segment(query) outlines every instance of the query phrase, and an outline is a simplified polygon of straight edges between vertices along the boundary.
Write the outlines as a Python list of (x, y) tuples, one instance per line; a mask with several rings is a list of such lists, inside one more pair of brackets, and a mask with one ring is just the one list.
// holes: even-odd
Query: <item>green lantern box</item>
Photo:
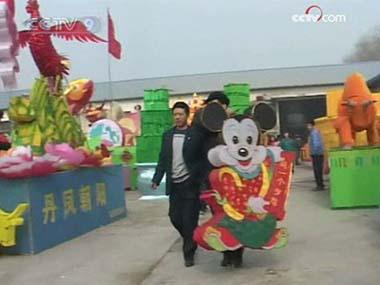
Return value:
[(140, 163), (144, 163), (157, 162), (159, 157), (159, 154), (161, 146), (162, 139), (162, 135), (160, 136), (142, 136), (137, 138), (137, 153), (136, 151), (137, 161)]
[(330, 168), (330, 190), (332, 208), (366, 207), (375, 206), (379, 206), (380, 202), (380, 147), (362, 147), (349, 150), (335, 149), (329, 150)]
[(242, 114), (245, 109), (249, 107), (250, 99), (250, 86), (249, 84), (241, 83), (243, 84), (231, 83), (233, 84), (228, 84), (224, 86), (224, 91), (230, 100), (230, 107), (236, 112), (240, 114)]
[(142, 114), (142, 127), (141, 125), (143, 136), (158, 136), (162, 137), (162, 135), (163, 131), (169, 129), (172, 125), (173, 124), (171, 111), (167, 108), (167, 110), (159, 110), (143, 111)]
[(157, 162), (160, 149), (163, 132), (172, 126), (172, 115), (169, 106), (169, 90), (165, 89), (157, 89), (155, 90), (145, 90), (144, 95), (144, 111), (142, 112), (141, 125), (142, 135), (137, 138), (137, 146), (136, 151), (137, 161), (140, 163), (146, 163)]
[(168, 110), (169, 108), (169, 90), (167, 89), (158, 89), (154, 90), (145, 90), (144, 93), (144, 109), (149, 111), (154, 110)]

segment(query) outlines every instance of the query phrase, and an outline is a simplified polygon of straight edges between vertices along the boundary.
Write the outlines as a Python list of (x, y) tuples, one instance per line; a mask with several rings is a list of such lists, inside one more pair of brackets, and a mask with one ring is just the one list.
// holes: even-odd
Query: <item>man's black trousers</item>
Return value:
[(199, 193), (198, 188), (194, 185), (188, 180), (181, 183), (173, 183), (171, 189), (169, 197), (169, 215), (171, 222), (178, 232), (179, 232), (183, 239), (183, 251), (185, 259), (189, 256), (193, 255), (197, 246), (193, 240), (193, 233), (198, 224), (200, 205)]
[(314, 172), (315, 179), (318, 187), (324, 187), (323, 176), (324, 157), (323, 155), (311, 155), (313, 168)]

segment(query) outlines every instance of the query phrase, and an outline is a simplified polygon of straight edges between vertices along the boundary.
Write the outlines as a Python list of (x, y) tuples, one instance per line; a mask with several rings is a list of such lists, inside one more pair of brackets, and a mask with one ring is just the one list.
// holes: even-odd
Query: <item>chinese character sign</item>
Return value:
[(90, 186), (83, 186), (80, 190), (80, 208), (82, 212), (88, 212), (92, 210), (91, 195), (91, 190)]
[(54, 193), (51, 193), (44, 195), (44, 207), (42, 210), (44, 217), (43, 223), (45, 224), (50, 223), (55, 223), (56, 221), (56, 212), (58, 208), (56, 205)]
[(107, 186), (103, 183), (97, 183), (96, 186), (96, 206), (105, 206), (107, 202), (106, 187)]
[[(93, 185), (83, 185), (75, 189), (68, 189), (63, 191), (61, 195), (59, 195), (55, 192), (51, 192), (43, 196), (42, 201), (43, 208), (42, 209), (43, 224), (55, 224), (60, 216), (65, 220), (75, 216), (79, 213), (89, 213), (93, 211), (97, 208), (103, 208), (107, 206), (107, 187), (105, 183), (100, 182)], [(62, 209), (57, 205), (62, 202)]]
[[(0, 188), (5, 191), (0, 191), (0, 252), (7, 254), (35, 254), (69, 240), (84, 234), (97, 228), (111, 223), (125, 217), (127, 213), (126, 207), (123, 170), (122, 166), (116, 165), (99, 168), (91, 167), (59, 172), (49, 176), (18, 180), (0, 180)], [(26, 206), (30, 209), (22, 213)]]
[(63, 192), (63, 197), (64, 213), (64, 217), (66, 218), (70, 215), (75, 215), (77, 211), (76, 207), (75, 206), (75, 202), (74, 193), (73, 189), (70, 189)]

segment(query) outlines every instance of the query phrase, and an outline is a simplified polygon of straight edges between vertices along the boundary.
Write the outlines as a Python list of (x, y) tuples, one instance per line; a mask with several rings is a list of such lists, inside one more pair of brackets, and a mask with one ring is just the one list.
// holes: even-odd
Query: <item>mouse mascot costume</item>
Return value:
[(285, 216), (285, 207), (289, 192), (294, 155), (283, 151), (278, 147), (265, 147), (257, 144), (259, 140), (259, 130), (253, 119), (245, 116), (237, 116), (224, 121), (222, 133), (225, 145), (219, 145), (209, 151), (208, 156), (210, 162), (215, 168), (210, 174), (209, 178), (212, 190), (206, 192), (200, 197), (212, 207), (214, 215), (207, 221), (196, 229), (194, 233), (194, 239), (202, 248), (223, 252), (222, 266), (228, 266), (241, 267), (244, 248), (259, 249), (268, 249), (284, 247), (287, 243), (288, 238), (287, 229), (278, 227), (277, 222), (283, 220)]

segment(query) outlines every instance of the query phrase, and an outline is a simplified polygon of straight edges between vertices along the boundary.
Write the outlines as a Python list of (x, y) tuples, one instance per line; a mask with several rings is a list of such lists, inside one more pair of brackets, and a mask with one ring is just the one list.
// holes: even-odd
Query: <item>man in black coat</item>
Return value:
[[(202, 165), (202, 182), (207, 190), (210, 189), (210, 185), (208, 179), (210, 173), (214, 167), (211, 164), (208, 159), (208, 154), (209, 150), (220, 144), (223, 144), (223, 140), (221, 136), (221, 132), (210, 132), (204, 127), (199, 124), (195, 124), (193, 132), (195, 137), (201, 137), (201, 141), (202, 143), (200, 147), (201, 151), (199, 158), (201, 160), (200, 165)], [(210, 93), (206, 100), (203, 102), (207, 105), (213, 103), (217, 103), (221, 105), (228, 115), (229, 110), (228, 109), (230, 102), (229, 98), (222, 92), (218, 91)]]
[(169, 215), (171, 222), (183, 239), (183, 253), (186, 267), (194, 266), (194, 256), (197, 246), (193, 239), (193, 233), (198, 224), (200, 204), (199, 196), (200, 178), (199, 172), (201, 168), (199, 164), (201, 160), (197, 157), (201, 153), (198, 148), (202, 145), (199, 137), (195, 135), (187, 124), (187, 120), (189, 115), (189, 106), (183, 102), (177, 102), (172, 109), (173, 116), (175, 123), (175, 127), (167, 131), (163, 134), (161, 150), (157, 167), (152, 180), (152, 188), (156, 189), (166, 173), (166, 194), (169, 195)]
[[(193, 132), (195, 137), (201, 137), (202, 144), (200, 148), (201, 148), (200, 160), (199, 165), (203, 166), (202, 167), (202, 172), (200, 176), (202, 180), (201, 187), (202, 190), (212, 189), (208, 178), (210, 173), (214, 167), (211, 164), (208, 159), (208, 153), (210, 150), (218, 145), (223, 144), (223, 140), (220, 132), (218, 133), (212, 133), (207, 131), (207, 129), (203, 128), (198, 124), (194, 126), (194, 130)], [(221, 262), (221, 266), (225, 267), (231, 265), (235, 267), (242, 267), (243, 248), (233, 251), (223, 251), (223, 258)], [(232, 116), (230, 110), (228, 109), (230, 102), (229, 98), (222, 92), (211, 92), (208, 97), (205, 101), (205, 104), (215, 103), (219, 103), (223, 108), (226, 112), (228, 116)]]
[[(213, 168), (213, 167), (208, 160), (208, 154), (209, 150), (218, 145), (223, 144), (223, 140), (220, 132), (213, 132), (209, 131), (200, 118), (202, 110), (201, 108), (195, 115), (192, 127), (193, 127), (193, 132), (195, 137), (200, 138), (201, 145), (196, 147), (196, 148), (200, 150), (199, 160), (199, 164), (202, 171), (199, 173), (201, 182), (200, 188), (202, 192), (210, 189), (210, 185), (208, 177)], [(223, 92), (217, 91), (209, 94), (208, 98), (203, 102), (206, 106), (212, 103), (218, 103), (226, 112), (228, 115), (228, 108), (230, 101), (226, 95)], [(207, 210), (207, 203), (201, 200), (201, 208), (200, 212), (202, 216)], [(218, 119), (215, 117), (214, 121)]]

